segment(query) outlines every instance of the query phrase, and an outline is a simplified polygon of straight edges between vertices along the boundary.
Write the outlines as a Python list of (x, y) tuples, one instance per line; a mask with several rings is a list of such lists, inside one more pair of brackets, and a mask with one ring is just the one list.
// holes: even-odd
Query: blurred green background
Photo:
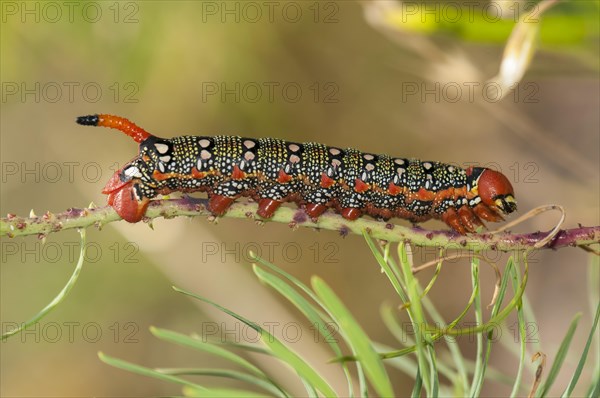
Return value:
[[(404, 24), (392, 15), (399, 2), (203, 2), (197, 1), (3, 2), (2, 7), (1, 46), (1, 212), (23, 215), (105, 203), (101, 190), (116, 168), (136, 155), (136, 145), (118, 132), (77, 126), (75, 116), (106, 112), (127, 117), (154, 134), (165, 137), (187, 134), (231, 134), (320, 142), (372, 152), (465, 164), (476, 163), (500, 168), (514, 184), (521, 214), (541, 204), (560, 204), (567, 209), (567, 227), (600, 223), (600, 148), (597, 3), (559, 4), (547, 15), (552, 26), (541, 26), (541, 45), (521, 83), (501, 101), (480, 98), (484, 82), (498, 73), (504, 45), (515, 22), (507, 20)], [(0, 396), (129, 396), (181, 394), (179, 387), (114, 369), (98, 361), (97, 350), (146, 366), (220, 366), (215, 358), (168, 345), (152, 337), (147, 328), (153, 325), (186, 333), (208, 331), (224, 324), (230, 337), (243, 338), (245, 330), (213, 310), (195, 304), (170, 289), (174, 284), (209, 298), (263, 325), (273, 324), (275, 334), (286, 333), (285, 325), (301, 326), (302, 336), (292, 347), (306, 354), (319, 370), (342, 383), (341, 373), (325, 363), (331, 356), (298, 314), (255, 280), (245, 258), (250, 248), (306, 282), (316, 273), (332, 285), (373, 339), (396, 346), (377, 313), (381, 303), (395, 297), (362, 238), (269, 224), (259, 227), (250, 222), (225, 219), (215, 225), (198, 218), (154, 221), (154, 231), (144, 224), (115, 223), (88, 233), (89, 257), (79, 281), (65, 302), (34, 329), (0, 344)], [(2, 239), (1, 320), (3, 331), (16, 322), (24, 321), (47, 303), (66, 282), (76, 262), (78, 234), (73, 231), (48, 236), (45, 246), (37, 238)], [(538, 318), (530, 332), (552, 356), (574, 313), (585, 313), (573, 350), (580, 353), (589, 320), (585, 286), (588, 255), (579, 249), (535, 253), (527, 292)], [(470, 295), (470, 270), (458, 261), (446, 266), (430, 297), (447, 318), (454, 318)], [(516, 231), (548, 230), (559, 216), (546, 214), (520, 225)], [(283, 385), (291, 378), (288, 370), (257, 356)], [(397, 394), (409, 394), (413, 382), (392, 368)], [(492, 354), (492, 364), (511, 374), (515, 370), (501, 349)], [(483, 395), (506, 395), (508, 387), (490, 384)], [(481, 278), (490, 283), (484, 297), (491, 298), (494, 274), (487, 268)], [(416, 262), (432, 260), (435, 251), (415, 251)], [(467, 354), (476, 352), (471, 341), (459, 341)], [(502, 265), (508, 256), (490, 253), (488, 257)], [(446, 228), (440, 222), (428, 222), (425, 228)], [(208, 384), (223, 385), (224, 380), (207, 380)], [(426, 282), (430, 272), (419, 275)]]

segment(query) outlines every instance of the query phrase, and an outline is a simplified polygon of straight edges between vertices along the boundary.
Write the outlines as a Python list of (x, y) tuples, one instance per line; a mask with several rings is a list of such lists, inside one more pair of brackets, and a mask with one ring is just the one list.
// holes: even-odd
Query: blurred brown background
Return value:
[[(521, 214), (541, 204), (561, 204), (567, 211), (566, 227), (599, 224), (600, 144), (597, 22), (571, 42), (543, 42), (519, 86), (501, 101), (481, 100), (481, 84), (496, 75), (510, 28), (497, 38), (441, 30), (426, 35), (388, 28), (381, 13), (396, 2), (379, 3), (383, 8), (352, 2), (273, 2), (273, 9), (261, 2), (84, 2), (69, 6), (59, 2), (2, 2), (1, 52), (2, 107), (0, 120), (2, 177), (0, 212), (27, 215), (32, 208), (38, 214), (107, 201), (100, 191), (115, 169), (136, 154), (136, 144), (116, 131), (80, 127), (74, 123), (75, 116), (109, 112), (129, 118), (157, 136), (170, 137), (183, 134), (233, 134), (320, 142), (372, 152), (465, 164), (471, 162), (500, 168), (514, 184)], [(171, 290), (172, 284), (196, 292), (264, 325), (273, 324), (280, 338), (287, 324), (302, 326), (302, 338), (291, 346), (306, 355), (340, 387), (342, 380), (333, 365), (324, 364), (333, 355), (314, 341), (311, 329), (285, 301), (255, 281), (245, 255), (250, 248), (304, 281), (317, 274), (332, 286), (373, 339), (395, 348), (399, 346), (380, 320), (379, 309), (382, 302), (399, 303), (361, 237), (302, 229), (294, 232), (286, 226), (224, 219), (216, 225), (197, 219), (155, 220), (153, 230), (142, 224), (115, 223), (88, 233), (89, 257), (79, 281), (65, 302), (34, 329), (0, 344), (1, 396), (125, 396), (181, 394), (180, 387), (111, 368), (97, 360), (98, 351), (150, 367), (227, 367), (212, 357), (161, 342), (150, 335), (147, 328), (152, 325), (185, 333), (213, 331), (212, 326), (228, 322), (230, 337), (243, 338), (245, 330), (208, 307), (201, 307)], [(36, 238), (2, 240), (1, 319), (3, 329), (36, 313), (63, 287), (76, 262), (78, 234), (73, 231), (49, 236), (44, 247)], [(586, 273), (589, 255), (575, 248), (538, 253), (533, 256), (527, 293), (537, 317), (532, 333), (551, 360), (575, 312), (585, 313), (573, 344), (575, 357), (581, 352), (590, 323)], [(462, 310), (471, 292), (468, 263), (448, 262), (430, 296), (446, 319), (452, 319)], [(499, 345), (492, 353), (492, 365), (513, 375), (517, 361)], [(522, 224), (517, 231), (547, 230), (559, 217), (551, 212)], [(300, 395), (303, 390), (291, 373), (272, 362), (266, 364), (281, 382)], [(413, 382), (397, 370), (389, 367), (398, 394), (409, 394)], [(485, 265), (482, 280), (485, 301), (491, 297), (494, 275)], [(483, 395), (508, 394), (509, 387), (489, 383)], [(459, 344), (473, 358), (475, 345), (465, 339)], [(433, 258), (433, 252), (416, 251), (416, 261)], [(490, 258), (503, 265), (508, 257), (491, 253)], [(200, 379), (210, 385), (225, 385), (226, 380)], [(557, 384), (563, 387), (571, 373), (564, 371)], [(446, 228), (440, 222), (428, 222), (426, 228)], [(475, 87), (475, 98), (469, 98), (468, 85)], [(418, 275), (427, 284), (431, 272)], [(461, 88), (456, 99), (452, 87)], [(566, 362), (571, 370), (577, 359)]]

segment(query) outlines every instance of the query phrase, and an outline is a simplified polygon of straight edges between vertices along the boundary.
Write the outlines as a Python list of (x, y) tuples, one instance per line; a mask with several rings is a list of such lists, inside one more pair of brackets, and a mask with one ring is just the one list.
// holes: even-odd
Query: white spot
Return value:
[(246, 148), (250, 149), (254, 147), (255, 147), (256, 143), (252, 140), (245, 140), (243, 143)]
[(398, 168), (397, 171), (398, 176), (402, 176), (406, 170), (403, 168)]
[(169, 149), (168, 145), (161, 143), (156, 143), (155, 146), (156, 150), (161, 154), (163, 154), (167, 153)]
[(338, 159), (333, 159), (331, 163), (333, 167), (337, 168), (338, 167), (341, 165), (341, 161)]
[(369, 171), (371, 171), (375, 169), (375, 165), (371, 164), (372, 163), (368, 163), (365, 165), (365, 169)]
[(246, 161), (251, 161), (255, 158), (255, 154), (249, 151), (244, 154), (244, 159), (248, 160)]
[(206, 139), (201, 139), (199, 142), (199, 143), (202, 148), (206, 148), (210, 146), (210, 140)]
[(165, 156), (161, 156), (159, 159), (163, 162), (165, 162), (165, 163), (170, 161), (171, 157), (172, 156), (166, 155)]
[(424, 161), (423, 166), (425, 169), (425, 170), (429, 170), (431, 169), (433, 165), (429, 162), (425, 162)]
[(124, 175), (130, 178), (134, 178), (135, 177), (137, 178), (142, 177), (140, 170), (137, 167), (133, 166), (124, 170)]
[(242, 159), (239, 165), (240, 170), (244, 171), (244, 170), (246, 167), (246, 162), (243, 160)]
[(406, 163), (404, 159), (396, 158), (398, 159), (394, 159), (394, 163), (398, 165), (402, 166)]
[(160, 172), (163, 173), (165, 173), (166, 170), (164, 164), (162, 163), (158, 163), (158, 167)]
[(364, 159), (369, 160), (373, 160), (374, 158), (374, 156), (370, 154), (365, 154), (363, 155)]
[(339, 155), (341, 152), (341, 150), (337, 148), (330, 148), (329, 150), (330, 154), (334, 155), (335, 156)]
[(206, 160), (212, 157), (212, 155), (210, 151), (206, 150), (202, 150), (200, 154), (200, 158), (204, 160)]
[(300, 148), (297, 144), (291, 144), (287, 147), (293, 152), (297, 152)]
[(296, 164), (294, 163), (299, 163), (300, 161), (300, 157), (296, 155), (291, 155), (289, 159), (290, 162)]
[(451, 166), (449, 166), (448, 169), (449, 172), (453, 173), (455, 171), (455, 167)]

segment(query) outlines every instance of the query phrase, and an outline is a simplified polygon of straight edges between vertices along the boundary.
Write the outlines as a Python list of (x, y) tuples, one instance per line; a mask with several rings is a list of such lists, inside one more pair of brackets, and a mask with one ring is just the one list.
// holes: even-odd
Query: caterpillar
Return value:
[(208, 210), (216, 216), (223, 215), (234, 201), (241, 196), (251, 197), (258, 202), (257, 215), (269, 219), (283, 202), (297, 202), (311, 219), (316, 219), (331, 207), (348, 220), (354, 220), (365, 214), (385, 220), (395, 217), (421, 222), (433, 218), (442, 220), (459, 234), (474, 233), (485, 221), (496, 222), (503, 220), (502, 216), (516, 211), (513, 187), (503, 174), (489, 168), (471, 167), (464, 169), (450, 164), (366, 153), (350, 148), (344, 149), (311, 142), (299, 143), (269, 138), (245, 138), (237, 136), (182, 136), (166, 139), (153, 136), (127, 119), (113, 115), (99, 114), (79, 117), (75, 120), (79, 125), (107, 127), (120, 130), (139, 144), (139, 154), (114, 174), (101, 192), (108, 195), (108, 202), (125, 221), (136, 222), (142, 220), (151, 199), (173, 192), (192, 192), (199, 191), (208, 193)]

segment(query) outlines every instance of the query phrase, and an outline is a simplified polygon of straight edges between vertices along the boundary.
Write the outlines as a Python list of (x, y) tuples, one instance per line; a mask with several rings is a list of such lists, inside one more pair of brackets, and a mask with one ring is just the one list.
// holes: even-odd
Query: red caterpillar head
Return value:
[(502, 173), (487, 168), (469, 167), (466, 171), (468, 177), (473, 181), (471, 185), (473, 191), (480, 199), (482, 204), (488, 207), (497, 214), (509, 214), (513, 212), (518, 208), (514, 196), (514, 190), (510, 182)]
[[(132, 223), (140, 221), (144, 215), (148, 206), (150, 199), (143, 194), (140, 183), (141, 174), (139, 168), (132, 164), (128, 164), (120, 170), (115, 173), (101, 192), (108, 195), (108, 204), (113, 207), (118, 214), (125, 220)], [(124, 118), (108, 115), (90, 115), (76, 118), (77, 123), (82, 125), (99, 126), (117, 129), (132, 137), (136, 142), (140, 143), (152, 136), (141, 128)]]

